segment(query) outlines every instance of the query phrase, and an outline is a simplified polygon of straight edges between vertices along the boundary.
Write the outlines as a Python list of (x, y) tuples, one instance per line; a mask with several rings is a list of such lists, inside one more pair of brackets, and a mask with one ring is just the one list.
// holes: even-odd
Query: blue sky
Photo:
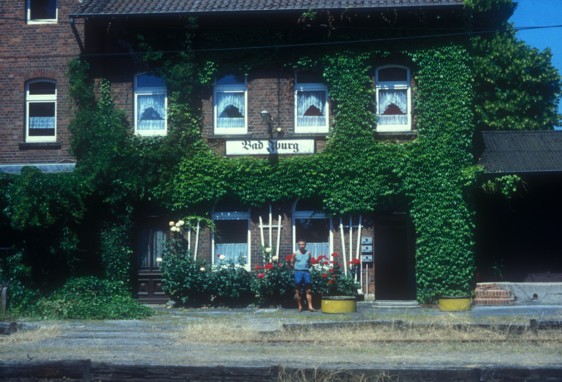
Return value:
[[(518, 4), (517, 8), (510, 20), (514, 23), (515, 27), (526, 27), (545, 26), (562, 25), (562, 0), (515, 0)], [(553, 54), (552, 62), (562, 74), (562, 27), (553, 28), (517, 31), (517, 37), (525, 41), (530, 45), (540, 49), (550, 48)], [(560, 114), (562, 114), (562, 102), (558, 108)]]

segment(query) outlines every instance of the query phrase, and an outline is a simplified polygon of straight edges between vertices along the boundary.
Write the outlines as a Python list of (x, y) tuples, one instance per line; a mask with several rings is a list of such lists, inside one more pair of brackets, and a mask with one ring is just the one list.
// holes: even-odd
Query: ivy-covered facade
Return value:
[[(186, 224), (185, 236), (194, 255), (214, 265), (221, 256), (252, 270), (268, 247), (279, 257), (295, 251), (297, 240), (305, 240), (315, 257), (337, 252), (346, 266), (353, 259), (361, 260), (360, 292), (379, 300), (416, 300), (427, 303), (442, 295), (472, 294), (475, 281), (474, 209), (468, 192), (475, 187), (480, 170), (472, 154), (474, 136), (485, 113), (478, 109), (475, 91), (483, 72), (473, 64), (485, 49), (474, 44), (480, 29), (489, 28), (498, 8), (512, 10), (511, 1), (420, 0), (409, 2), (395, 1), (275, 3), (269, 1), (231, 2), (101, 2), (89, 0), (76, 7), (69, 17), (82, 30), (73, 37), (82, 51), (68, 67), (68, 93), (75, 105), (69, 127), (72, 156), (78, 160), (74, 172), (64, 178), (68, 195), (52, 201), (67, 219), (61, 241), (68, 246), (68, 257), (77, 260), (66, 272), (79, 272), (89, 268), (130, 284), (143, 301), (163, 301), (160, 266), (164, 242), (180, 219)], [(10, 183), (19, 185), (27, 178), (31, 184), (44, 175), (28, 172)], [(6, 198), (5, 205), (18, 205), (16, 192)], [(40, 219), (49, 207), (26, 213)], [(49, 180), (44, 188), (57, 187), (58, 181)]]

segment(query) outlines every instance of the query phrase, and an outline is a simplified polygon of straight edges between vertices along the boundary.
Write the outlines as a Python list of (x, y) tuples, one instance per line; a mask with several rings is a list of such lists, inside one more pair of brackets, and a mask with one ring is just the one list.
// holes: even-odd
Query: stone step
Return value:
[(513, 297), (509, 298), (491, 298), (475, 297), (473, 301), (475, 305), (499, 306), (504, 305), (511, 305), (515, 304), (515, 300)]
[(473, 301), (475, 305), (501, 306), (502, 305), (511, 305), (515, 304), (515, 298), (511, 290), (502, 288), (502, 286), (496, 283), (490, 282), (492, 283), (480, 283), (476, 285), (475, 292), (475, 297)]
[(481, 289), (477, 287), (475, 290), (475, 297), (488, 298), (511, 298), (513, 295), (511, 291), (502, 289)]

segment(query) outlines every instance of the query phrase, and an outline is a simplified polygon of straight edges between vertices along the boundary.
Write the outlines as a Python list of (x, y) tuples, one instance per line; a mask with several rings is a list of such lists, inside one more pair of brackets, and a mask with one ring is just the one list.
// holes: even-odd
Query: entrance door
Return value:
[(167, 235), (168, 229), (162, 227), (155, 224), (155, 225), (143, 227), (139, 232), (137, 252), (138, 266), (138, 279), (137, 296), (140, 301), (144, 303), (162, 303), (167, 302), (168, 298), (162, 289), (162, 274), (159, 260), (161, 259)]
[(375, 297), (376, 300), (416, 300), (414, 237), (412, 226), (407, 215), (393, 215), (375, 220), (374, 231)]

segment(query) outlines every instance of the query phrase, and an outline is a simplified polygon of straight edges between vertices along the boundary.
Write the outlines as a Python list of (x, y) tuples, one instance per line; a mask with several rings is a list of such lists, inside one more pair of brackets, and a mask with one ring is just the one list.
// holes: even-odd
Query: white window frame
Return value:
[[(214, 130), (214, 135), (234, 135), (247, 134), (248, 130), (248, 93), (246, 79), (243, 83), (233, 84), (219, 84), (220, 80), (214, 85), (213, 102)], [(243, 93), (244, 99), (244, 125), (241, 127), (218, 127), (218, 115), (219, 113), (217, 99), (217, 93)], [(223, 79), (234, 76), (224, 76)]]
[[(241, 222), (245, 220), (247, 223), (247, 244), (246, 263), (244, 266), (247, 270), (251, 270), (251, 221), (250, 210), (244, 211), (220, 211), (212, 213), (212, 218), (213, 222), (218, 220), (229, 221), (239, 221)], [(211, 236), (211, 249), (212, 265), (215, 265), (216, 261), (215, 244), (216, 246), (214, 231)]]
[[(26, 119), (25, 142), (56, 142), (57, 134), (57, 90), (56, 81), (48, 79), (34, 79), (26, 83)], [(46, 103), (54, 104), (54, 131), (52, 136), (30, 136), (30, 104)], [(55, 90), (54, 94), (42, 94), (30, 95), (30, 86), (35, 83), (39, 83), (42, 82), (47, 82), (55, 85)]]
[[(410, 70), (408, 67), (399, 65), (385, 65), (387, 66), (382, 66), (376, 69), (376, 75), (375, 79), (376, 85), (376, 101), (375, 105), (377, 120), (376, 132), (392, 132), (411, 131), (412, 127), (411, 116), (411, 101)], [(378, 105), (379, 103), (379, 92), (382, 90), (406, 90), (407, 100), (407, 124), (380, 124)], [(406, 71), (406, 81), (379, 81), (379, 71), (383, 69), (387, 69), (390, 68), (398, 68)]]
[[(320, 133), (329, 133), (329, 122), (330, 117), (329, 106), (329, 95), (328, 91), (327, 86), (321, 83), (295, 83), (294, 102), (294, 120), (295, 132), (296, 134), (309, 133), (315, 134)], [(298, 121), (298, 93), (307, 91), (321, 91), (325, 92), (325, 98), (324, 111), (325, 121), (324, 125), (312, 126), (299, 126)]]
[(54, 0), (55, 2), (55, 18), (49, 19), (32, 19), (31, 16), (31, 4), (33, 0), (26, 0), (26, 15), (27, 23), (30, 24), (54, 24), (58, 22), (58, 8), (59, 2), (58, 0)]
[[(135, 75), (134, 84), (134, 124), (135, 134), (142, 136), (162, 136), (167, 134), (167, 126), (168, 104), (167, 90), (166, 86), (152, 87), (138, 87), (138, 80), (140, 76), (151, 76), (161, 78), (157, 76), (149, 73), (140, 73)], [(139, 102), (138, 100), (139, 96), (157, 96), (162, 94), (164, 97), (164, 125), (163, 129), (151, 130), (138, 129), (138, 112)]]

